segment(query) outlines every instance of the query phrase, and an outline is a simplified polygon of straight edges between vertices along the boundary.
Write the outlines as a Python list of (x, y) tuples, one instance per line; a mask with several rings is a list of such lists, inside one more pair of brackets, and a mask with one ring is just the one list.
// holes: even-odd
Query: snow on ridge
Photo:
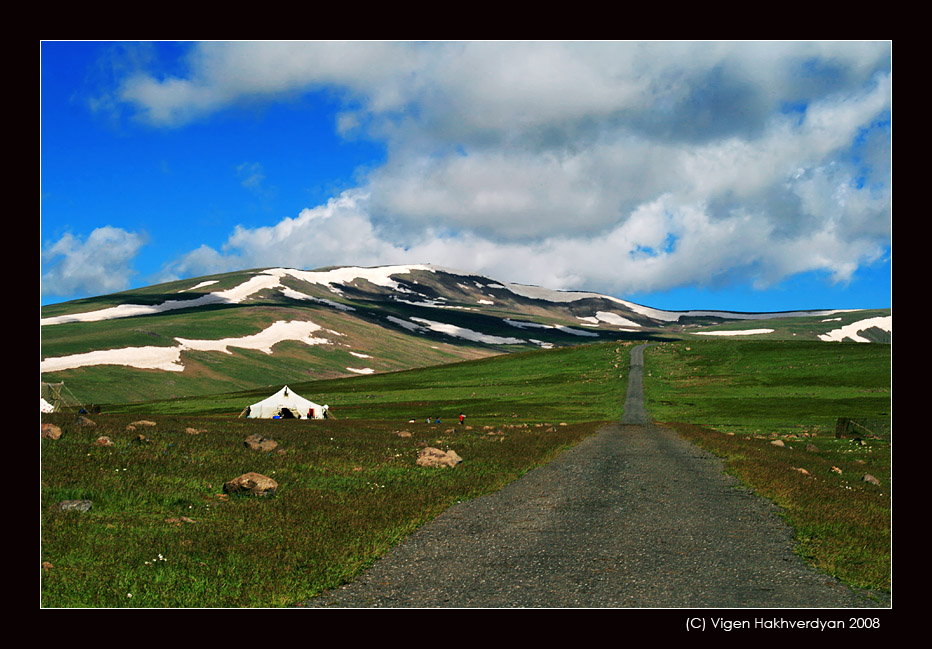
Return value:
[(718, 336), (733, 336), (754, 335), (770, 333), (774, 333), (774, 329), (762, 329), (736, 330), (727, 331), (729, 330), (719, 331), (695, 332), (697, 335)]
[(823, 334), (818, 335), (821, 340), (831, 342), (840, 342), (848, 338), (856, 342), (871, 342), (867, 339), (858, 335), (858, 332), (864, 330), (872, 328), (878, 328), (888, 332), (892, 332), (892, 316), (884, 316), (861, 320)]
[(414, 332), (422, 332), (427, 330), (424, 327), (400, 318), (393, 316), (387, 316), (386, 319), (404, 328)]
[(489, 344), (522, 344), (528, 342), (522, 339), (510, 337), (503, 337), (486, 334), (458, 326), (428, 320), (421, 318), (413, 317), (409, 319), (417, 323), (422, 323), (431, 330), (446, 334), (451, 336)]
[(347, 367), (346, 369), (351, 372), (359, 374), (372, 374), (376, 371), (371, 368), (355, 368)]
[(171, 300), (155, 305), (146, 305), (124, 304), (95, 311), (51, 317), (39, 320), (41, 326), (75, 322), (89, 322), (155, 314), (173, 310), (203, 306), (213, 304), (235, 304), (264, 289), (280, 287), (280, 279), (285, 269), (273, 269), (258, 273), (244, 282), (230, 289), (216, 292), (212, 292), (192, 300)]
[(400, 291), (405, 290), (391, 279), (391, 275), (409, 272), (413, 270), (425, 270), (433, 272), (432, 267), (420, 265), (405, 266), (385, 266), (372, 268), (346, 267), (325, 271), (307, 271), (283, 268), (272, 268), (259, 271), (252, 277), (232, 288), (207, 294), (192, 300), (171, 300), (155, 305), (145, 305), (125, 304), (89, 312), (64, 315), (41, 319), (39, 324), (43, 326), (75, 322), (89, 322), (161, 313), (166, 311), (217, 304), (237, 304), (262, 290), (280, 288), (291, 298), (302, 294), (281, 285), (282, 277), (289, 276), (313, 283), (325, 285), (338, 292), (332, 284), (344, 284), (357, 279), (365, 279), (375, 284)]
[(376, 285), (400, 291), (404, 290), (398, 283), (391, 278), (392, 275), (409, 273), (414, 270), (423, 270), (435, 273), (434, 267), (427, 265), (395, 265), (393, 266), (363, 267), (341, 267), (324, 271), (306, 271), (291, 269), (280, 269), (294, 277), (308, 282), (331, 286), (335, 284), (347, 284), (357, 279), (364, 279)]
[(40, 364), (40, 372), (53, 372), (95, 365), (121, 365), (144, 369), (156, 369), (179, 372), (185, 370), (180, 358), (183, 351), (218, 351), (231, 354), (230, 347), (258, 350), (270, 355), (274, 345), (280, 342), (293, 340), (309, 345), (330, 344), (330, 340), (310, 335), (322, 328), (310, 321), (278, 321), (258, 333), (238, 338), (229, 338), (217, 340), (199, 340), (176, 338), (178, 346), (164, 347), (152, 346), (102, 350), (42, 360)]
[[(41, 326), (75, 322), (87, 322), (154, 314), (177, 309), (198, 307), (214, 304), (238, 304), (261, 290), (278, 288), (288, 297), (321, 301), (337, 308), (351, 309), (345, 305), (336, 307), (337, 303), (307, 296), (281, 285), (281, 279), (286, 276), (325, 286), (335, 293), (340, 293), (338, 286), (360, 279), (400, 292), (410, 292), (392, 279), (392, 275), (409, 273), (415, 270), (447, 273), (465, 277), (474, 277), (478, 275), (449, 268), (429, 264), (425, 265), (403, 265), (368, 267), (343, 267), (322, 271), (308, 271), (284, 268), (273, 268), (261, 270), (244, 282), (230, 289), (208, 293), (192, 300), (170, 300), (157, 305), (143, 305), (125, 304), (89, 312), (51, 317), (39, 320)], [(666, 311), (640, 305), (607, 295), (581, 291), (565, 291), (512, 283), (488, 283), (485, 288), (501, 288), (524, 297), (559, 303), (564, 303), (590, 298), (609, 300), (637, 313), (659, 321), (674, 322), (683, 316), (712, 316), (749, 320), (782, 317), (833, 315), (847, 310), (800, 311), (768, 313), (743, 313), (723, 311)], [(206, 286), (210, 282), (203, 282), (194, 288)]]
[(504, 317), (503, 321), (511, 326), (519, 328), (533, 328), (556, 329), (565, 333), (581, 336), (599, 337), (596, 333), (575, 329), (562, 325), (556, 325), (544, 324), (526, 321), (520, 321), (512, 320)]
[(310, 296), (290, 288), (282, 286), (281, 289), (281, 293), (286, 297), (291, 299), (311, 301), (319, 303), (344, 311), (355, 311), (354, 307), (327, 299)]
[(209, 281), (204, 281), (190, 288), (181, 290), (180, 292), (194, 291), (195, 290), (218, 283), (218, 280), (207, 280)]
[(597, 311), (594, 317), (596, 321), (623, 327), (628, 327), (639, 328), (642, 326), (637, 323), (628, 319), (611, 312), (601, 311)]
[(694, 310), (680, 311), (667, 311), (641, 305), (608, 295), (583, 291), (566, 291), (512, 283), (506, 283), (502, 287), (518, 295), (525, 297), (559, 303), (573, 302), (584, 299), (603, 299), (617, 303), (639, 314), (657, 320), (673, 323), (683, 316), (710, 316), (741, 320), (767, 319), (771, 318), (828, 315), (850, 311), (841, 309), (802, 311), (749, 313), (711, 310), (707, 311)]

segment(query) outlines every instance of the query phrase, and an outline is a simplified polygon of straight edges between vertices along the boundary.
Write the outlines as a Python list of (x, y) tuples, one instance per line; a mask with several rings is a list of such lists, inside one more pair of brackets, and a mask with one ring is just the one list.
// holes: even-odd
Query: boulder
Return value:
[(259, 473), (252, 472), (248, 472), (237, 477), (225, 483), (223, 487), (223, 492), (229, 494), (246, 493), (263, 497), (274, 495), (278, 487), (278, 483), (272, 479)]
[(95, 446), (112, 446), (113, 444), (112, 440), (108, 437), (104, 436), (100, 436), (93, 444)]
[(244, 444), (251, 449), (264, 452), (270, 452), (278, 447), (278, 443), (273, 440), (265, 438), (257, 434), (252, 434), (245, 439)]
[(418, 466), (431, 467), (453, 467), (462, 462), (462, 458), (454, 451), (451, 450), (446, 452), (434, 447), (427, 447), (420, 450), (416, 462)]
[(144, 426), (153, 427), (157, 425), (155, 422), (148, 420), (139, 420), (127, 425), (133, 427), (133, 429), (138, 426)]
[(779, 447), (784, 447), (785, 445), (783, 441), (778, 439), (770, 442), (770, 444)]
[(60, 427), (49, 423), (42, 423), (40, 429), (41, 438), (56, 440), (60, 438), (62, 433)]
[(404, 438), (408, 438), (412, 437), (412, 434), (408, 431), (406, 431), (402, 430), (404, 431), (399, 431), (395, 433), (398, 437)]
[(84, 416), (78, 416), (76, 419), (76, 423), (81, 426), (93, 427), (97, 424), (90, 419)]
[(877, 478), (870, 474), (865, 474), (862, 479), (865, 482), (879, 486), (880, 482)]

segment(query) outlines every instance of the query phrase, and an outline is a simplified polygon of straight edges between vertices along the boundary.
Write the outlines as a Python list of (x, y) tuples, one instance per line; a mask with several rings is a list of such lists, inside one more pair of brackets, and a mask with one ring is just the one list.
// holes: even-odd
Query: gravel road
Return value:
[(701, 608), (855, 608), (879, 605), (805, 565), (793, 552), (792, 531), (776, 514), (776, 508), (723, 474), (720, 461), (669, 430), (651, 424), (643, 406), (641, 375), (643, 345), (633, 349), (624, 421), (606, 427), (551, 462), (493, 494), (455, 505), (411, 536), (353, 582), (300, 605), (307, 607), (397, 607), (572, 608), (576, 607)]

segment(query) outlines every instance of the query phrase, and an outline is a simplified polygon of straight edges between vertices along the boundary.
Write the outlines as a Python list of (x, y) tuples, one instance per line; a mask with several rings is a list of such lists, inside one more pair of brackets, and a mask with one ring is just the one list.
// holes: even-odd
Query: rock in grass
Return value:
[(103, 436), (99, 437), (93, 444), (95, 446), (112, 446), (113, 444), (112, 440), (109, 437)]
[(446, 452), (434, 447), (425, 447), (418, 452), (417, 465), (427, 467), (453, 467), (464, 460), (455, 452), (451, 450)]
[(92, 500), (79, 499), (81, 500), (66, 500), (58, 503), (58, 508), (63, 511), (70, 511), (87, 512), (92, 506)]
[(881, 482), (877, 478), (870, 474), (865, 474), (862, 479), (865, 482), (879, 486)]
[(784, 447), (785, 445), (783, 441), (778, 439), (779, 440), (774, 440), (770, 442), (770, 444), (779, 447)]
[(42, 423), (40, 430), (41, 438), (56, 440), (60, 438), (62, 433), (60, 427), (49, 423)]
[(244, 444), (251, 449), (265, 452), (269, 452), (278, 447), (278, 443), (273, 440), (265, 438), (257, 434), (252, 434), (245, 439)]
[(259, 473), (252, 472), (248, 472), (237, 477), (225, 483), (223, 487), (223, 492), (229, 494), (246, 493), (263, 497), (274, 495), (278, 487), (278, 483), (272, 479)]
[(84, 416), (78, 416), (76, 419), (76, 423), (81, 426), (94, 427), (96, 426), (96, 423), (90, 419)]

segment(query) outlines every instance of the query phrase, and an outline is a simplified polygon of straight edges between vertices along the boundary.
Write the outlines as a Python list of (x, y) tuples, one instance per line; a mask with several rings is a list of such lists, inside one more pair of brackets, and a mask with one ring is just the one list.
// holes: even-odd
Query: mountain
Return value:
[(832, 310), (771, 313), (745, 313), (714, 311), (662, 311), (597, 293), (562, 291), (498, 281), (475, 274), (431, 265), (329, 268), (310, 271), (282, 268), (257, 269), (178, 281), (120, 293), (43, 307), (41, 319), (41, 381), (64, 382), (84, 403), (113, 403), (218, 393), (295, 382), (406, 369), (519, 351), (612, 340), (664, 340), (717, 335), (821, 340), (890, 341), (891, 310), (869, 311)]

